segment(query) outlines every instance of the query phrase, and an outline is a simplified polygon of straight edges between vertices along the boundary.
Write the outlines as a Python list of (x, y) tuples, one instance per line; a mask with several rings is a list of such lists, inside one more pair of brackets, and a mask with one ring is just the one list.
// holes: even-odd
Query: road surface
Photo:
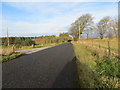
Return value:
[(72, 44), (68, 43), (64, 44), (63, 44), (40, 51), (30, 54), (25, 55), (13, 60), (6, 62), (2, 64), (3, 74), (2, 72), (3, 77), (2, 80), (3, 78), (2, 84), (3, 82), (3, 88), (77, 88), (78, 86), (78, 79), (76, 69), (76, 65), (74, 57), (74, 53), (73, 49)]

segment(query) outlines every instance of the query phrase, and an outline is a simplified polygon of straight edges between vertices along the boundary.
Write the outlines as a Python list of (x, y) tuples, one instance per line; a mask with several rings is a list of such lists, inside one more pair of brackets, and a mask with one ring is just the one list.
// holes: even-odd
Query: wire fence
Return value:
[(88, 40), (82, 39), (81, 38), (80, 43), (89, 48), (93, 49), (97, 51), (99, 51), (99, 53), (103, 53), (110, 57), (111, 56), (118, 56), (118, 41), (116, 40), (113, 41), (109, 40), (93, 39)]

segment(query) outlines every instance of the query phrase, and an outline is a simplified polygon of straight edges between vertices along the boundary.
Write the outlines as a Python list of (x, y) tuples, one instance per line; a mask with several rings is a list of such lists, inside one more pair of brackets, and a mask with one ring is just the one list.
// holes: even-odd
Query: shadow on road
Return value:
[(78, 81), (77, 69), (76, 62), (75, 58), (72, 58), (74, 59), (70, 62), (66, 64), (66, 65), (57, 77), (54, 83), (53, 84), (52, 88), (79, 88)]

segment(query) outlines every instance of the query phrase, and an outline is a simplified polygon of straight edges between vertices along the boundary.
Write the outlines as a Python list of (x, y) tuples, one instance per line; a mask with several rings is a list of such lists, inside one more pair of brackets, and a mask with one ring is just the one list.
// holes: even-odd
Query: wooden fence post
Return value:
[(100, 44), (100, 38), (99, 41), (99, 49), (101, 47)]
[(110, 46), (110, 43), (108, 39), (108, 54), (109, 58), (111, 54)]

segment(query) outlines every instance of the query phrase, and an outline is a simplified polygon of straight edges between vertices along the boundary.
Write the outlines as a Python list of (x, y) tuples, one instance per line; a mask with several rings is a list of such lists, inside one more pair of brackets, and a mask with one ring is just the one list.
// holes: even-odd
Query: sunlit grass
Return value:
[(101, 48), (103, 48), (107, 49), (108, 47), (108, 42), (109, 40), (109, 44), (112, 51), (117, 51), (118, 49), (118, 39), (117, 38), (109, 39), (108, 38), (100, 39), (99, 38), (97, 39), (91, 38), (87, 40), (86, 38), (82, 38), (81, 41), (82, 41), (88, 45), (95, 46), (99, 47), (99, 44)]
[(76, 57), (77, 62), (77, 66), (79, 78), (79, 81), (80, 87), (85, 88), (115, 88), (119, 87), (118, 81), (119, 77), (118, 72), (118, 60), (120, 59), (115, 56), (109, 56), (101, 49), (92, 48), (87, 46), (83, 46), (85, 45), (80, 42), (82, 41), (77, 41), (79, 42), (73, 42), (74, 49)]
[(14, 52), (14, 48), (11, 46), (9, 47), (1, 48), (0, 50), (0, 54), (5, 55), (9, 55), (13, 53)]
[(92, 76), (94, 76), (92, 74), (94, 73), (92, 73), (94, 69), (95, 63), (93, 59), (94, 58), (89, 51), (84, 48), (80, 43), (73, 42), (74, 49), (77, 60), (77, 64), (79, 79), (80, 87), (85, 88), (94, 88), (94, 81)]

